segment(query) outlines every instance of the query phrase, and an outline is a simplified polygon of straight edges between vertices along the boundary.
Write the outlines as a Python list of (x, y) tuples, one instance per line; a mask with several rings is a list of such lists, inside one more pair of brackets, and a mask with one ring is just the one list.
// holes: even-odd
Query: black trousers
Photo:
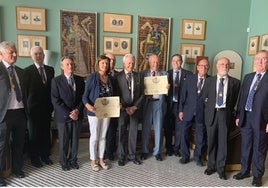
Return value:
[[(11, 144), (12, 160), (12, 172), (17, 173), (21, 171), (23, 166), (23, 151), (25, 139), (26, 127), (27, 124), (26, 117), (24, 109), (17, 109), (13, 110), (8, 110), (3, 121), (0, 124), (0, 160), (1, 158), (0, 164), (0, 168), (2, 172), (4, 170), (7, 151), (9, 144), (9, 140)], [(10, 138), (11, 135), (11, 140)]]
[(59, 149), (60, 159), (60, 163), (62, 166), (66, 166), (68, 163), (73, 164), (77, 162), (78, 149), (79, 143), (80, 134), (81, 126), (81, 121), (70, 121), (72, 122), (60, 123), (56, 123), (57, 125), (59, 140)]
[(116, 151), (116, 135), (118, 127), (118, 118), (111, 118), (109, 127), (107, 131), (106, 140), (106, 155), (108, 156), (112, 154)]

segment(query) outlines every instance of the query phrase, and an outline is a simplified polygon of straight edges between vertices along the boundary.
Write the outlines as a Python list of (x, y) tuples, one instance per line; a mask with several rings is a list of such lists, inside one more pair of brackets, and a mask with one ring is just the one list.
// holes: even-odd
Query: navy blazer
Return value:
[[(198, 123), (203, 123), (204, 119), (204, 107), (203, 102), (201, 96), (203, 91), (203, 87), (199, 95), (197, 92), (198, 74), (188, 74), (185, 79), (185, 81), (182, 90), (180, 94), (179, 108), (179, 112), (183, 112), (183, 119), (186, 121), (191, 121), (194, 116), (196, 116), (196, 119)], [(204, 85), (208, 77), (207, 75), (206, 77), (203, 84)]]
[[(268, 98), (267, 100), (268, 94), (268, 71), (266, 71), (266, 72), (263, 76), (259, 84), (255, 93), (253, 102), (252, 107), (252, 113), (254, 113), (254, 118), (253, 122), (255, 122), (256, 126), (260, 126), (260, 130), (261, 129), (265, 131), (266, 125), (268, 122)], [(239, 100), (238, 104), (237, 117), (239, 120), (239, 126), (243, 126), (244, 125), (245, 115), (245, 107), (251, 84), (255, 75), (255, 72), (245, 75), (241, 89), (240, 97)]]
[(76, 89), (74, 93), (68, 84), (67, 77), (63, 74), (60, 75), (52, 79), (51, 90), (51, 95), (52, 103), (54, 107), (55, 111), (55, 121), (59, 123), (63, 123), (72, 121), (72, 120), (69, 116), (70, 112), (75, 109), (79, 109), (79, 115), (78, 119), (81, 120), (83, 119), (83, 112), (84, 106), (82, 102), (82, 96), (84, 92), (84, 86), (85, 88), (84, 80), (83, 78), (75, 75), (73, 75), (73, 77)]
[[(86, 80), (85, 89), (82, 99), (84, 106), (87, 102), (88, 103), (93, 106), (94, 106), (95, 101), (98, 97), (99, 99), (99, 94), (100, 88), (99, 90), (100, 81), (99, 74), (98, 72), (94, 72), (88, 76)], [(113, 76), (108, 75), (108, 81), (110, 84), (111, 85), (112, 95), (114, 95), (114, 78), (111, 77)], [(95, 116), (95, 113), (91, 112), (87, 110), (87, 115), (90, 116)]]
[[(203, 87), (202, 99), (205, 105), (204, 111), (205, 113), (205, 122), (206, 126), (211, 126), (213, 122), (215, 113), (216, 97), (216, 91), (217, 75), (212, 77), (207, 78), (205, 83)], [(234, 123), (235, 113), (234, 108), (237, 102), (237, 100), (240, 88), (240, 81), (234, 77), (228, 76), (228, 85), (227, 89), (226, 106), (226, 111), (225, 109), (226, 117), (226, 124), (230, 126), (235, 124)]]

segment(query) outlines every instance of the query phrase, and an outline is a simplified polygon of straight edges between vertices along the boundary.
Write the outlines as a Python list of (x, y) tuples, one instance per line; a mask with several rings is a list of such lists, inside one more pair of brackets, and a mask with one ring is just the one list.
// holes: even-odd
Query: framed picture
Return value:
[(181, 28), (181, 38), (184, 39), (188, 39), (203, 40), (205, 39), (206, 23), (206, 21), (204, 20), (186, 19), (182, 19)]
[(255, 55), (257, 52), (259, 48), (259, 36), (252, 36), (249, 38), (248, 49), (248, 55)]
[(104, 36), (103, 39), (103, 53), (111, 53), (115, 55), (124, 55), (130, 53), (131, 53), (131, 38), (125, 37), (108, 37)]
[(97, 17), (97, 13), (68, 11), (61, 10), (60, 15), (60, 23), (61, 53), (62, 56), (70, 56), (74, 58), (75, 67), (74, 74), (83, 77), (87, 77), (91, 73), (95, 71), (94, 65), (97, 58)]
[(31, 30), (46, 31), (46, 9), (42, 8), (26, 7), (17, 6), (16, 9), (16, 27), (17, 29), (26, 30)]
[(186, 55), (186, 62), (189, 63), (195, 63), (196, 61), (197, 56), (203, 56), (204, 46), (203, 44), (199, 44), (185, 43), (181, 43), (180, 48), (180, 53)]
[(260, 50), (267, 50), (268, 52), (268, 34), (263, 34), (261, 38), (261, 45)]
[(112, 32), (127, 33), (131, 33), (132, 31), (132, 16), (128, 14), (121, 14), (107, 13), (103, 13), (103, 31), (106, 32)]
[(17, 35), (17, 40), (18, 52), (18, 56), (22, 56), (29, 57), (30, 55), (30, 51), (33, 46), (40, 46), (45, 50), (47, 47), (46, 40), (46, 36), (32, 35)]
[(168, 64), (170, 36), (170, 32), (171, 18), (151, 17), (142, 16), (138, 16), (138, 20), (137, 45), (137, 70), (140, 71), (148, 68), (148, 57), (153, 54), (157, 54), (160, 60), (159, 67), (159, 69), (166, 70), (168, 69)]

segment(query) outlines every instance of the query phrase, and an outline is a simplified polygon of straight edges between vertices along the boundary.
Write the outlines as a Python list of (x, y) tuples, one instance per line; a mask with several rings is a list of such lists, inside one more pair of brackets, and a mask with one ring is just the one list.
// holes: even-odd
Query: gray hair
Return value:
[(123, 60), (121, 61), (125, 62), (128, 57), (129, 59), (129, 57), (134, 59), (135, 61), (135, 56), (134, 55), (129, 53), (129, 54), (124, 55)]
[[(43, 51), (43, 48), (40, 46), (33, 46), (30, 51), (30, 54), (33, 55), (34, 48), (35, 49), (41, 49)], [(43, 53), (44, 53), (45, 52), (43, 52)]]
[(14, 42), (8, 41), (4, 41), (0, 43), (0, 51), (3, 52), (5, 51), (8, 46), (12, 47), (16, 47)]

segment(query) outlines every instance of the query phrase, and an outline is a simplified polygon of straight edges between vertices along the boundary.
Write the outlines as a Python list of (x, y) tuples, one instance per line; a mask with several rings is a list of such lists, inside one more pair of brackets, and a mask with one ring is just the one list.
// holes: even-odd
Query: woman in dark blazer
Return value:
[[(106, 135), (110, 122), (110, 118), (98, 119), (95, 115), (96, 109), (94, 108), (94, 104), (96, 99), (102, 97), (108, 97), (113, 95), (112, 77), (108, 74), (110, 68), (109, 63), (110, 63), (110, 59), (104, 55), (101, 55), (97, 60), (95, 64), (95, 70), (97, 71), (88, 76), (86, 80), (85, 91), (82, 99), (85, 106), (87, 110), (87, 114), (89, 123), (89, 127), (91, 135), (89, 140), (91, 165), (93, 171), (100, 171), (100, 166), (104, 169), (109, 169), (109, 165), (104, 162), (104, 155), (106, 140)], [(99, 159), (99, 166), (98, 163), (98, 158)]]

